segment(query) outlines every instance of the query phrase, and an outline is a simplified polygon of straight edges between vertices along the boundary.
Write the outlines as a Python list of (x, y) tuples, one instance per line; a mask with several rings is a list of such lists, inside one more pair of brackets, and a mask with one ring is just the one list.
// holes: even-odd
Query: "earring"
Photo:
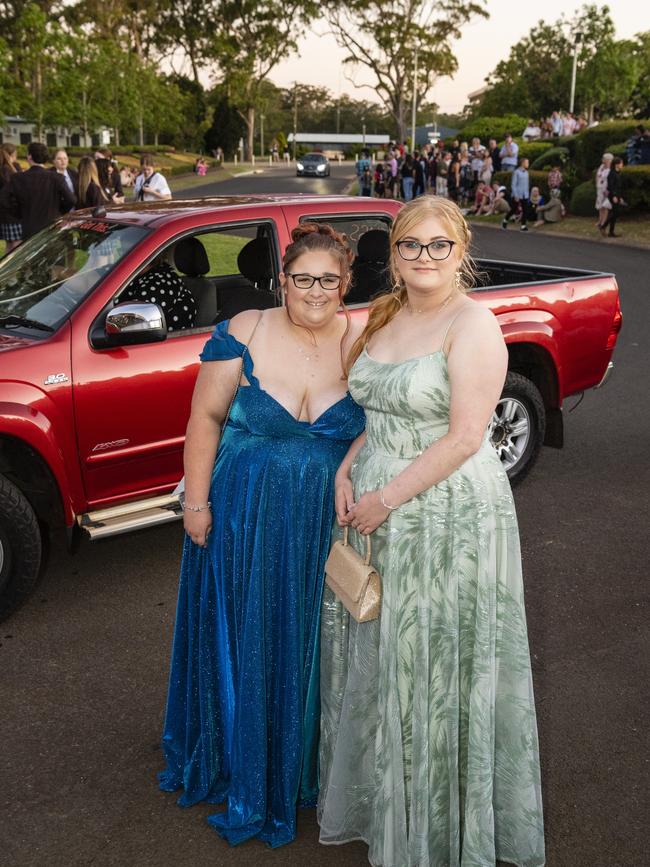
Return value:
[(455, 274), (454, 281), (455, 279), (455, 285), (456, 289), (460, 289), (462, 284), (461, 283), (461, 275), (460, 271), (456, 271)]

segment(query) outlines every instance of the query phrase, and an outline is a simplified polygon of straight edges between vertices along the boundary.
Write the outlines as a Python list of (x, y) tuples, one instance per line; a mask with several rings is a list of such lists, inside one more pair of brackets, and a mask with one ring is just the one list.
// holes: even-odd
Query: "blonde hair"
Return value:
[(400, 210), (393, 224), (390, 235), (390, 255), (389, 270), (393, 290), (376, 298), (370, 305), (368, 320), (362, 333), (352, 346), (347, 361), (346, 368), (348, 372), (373, 335), (390, 322), (408, 300), (407, 290), (397, 268), (398, 256), (397, 243), (411, 232), (414, 228), (427, 218), (432, 217), (439, 219), (446, 224), (450, 238), (458, 244), (461, 252), (461, 260), (456, 276), (456, 286), (462, 292), (466, 292), (475, 286), (478, 278), (476, 266), (469, 252), (472, 236), (469, 226), (457, 205), (452, 201), (439, 196), (425, 195), (410, 202)]
[(79, 180), (79, 207), (85, 207), (87, 193), (91, 183), (94, 183), (99, 189), (103, 199), (108, 200), (100, 184), (96, 163), (92, 157), (82, 157), (78, 164)]

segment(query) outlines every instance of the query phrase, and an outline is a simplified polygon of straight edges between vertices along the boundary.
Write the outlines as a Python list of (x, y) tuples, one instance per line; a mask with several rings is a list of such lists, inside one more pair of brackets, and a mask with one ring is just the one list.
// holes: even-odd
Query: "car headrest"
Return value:
[[(248, 242), (239, 252), (237, 262), (240, 273), (252, 283), (257, 285), (271, 280), (273, 272), (271, 260), (269, 254), (269, 242), (262, 238), (257, 238)], [(268, 288), (268, 286), (263, 286), (262, 288)]]
[(387, 263), (389, 258), (390, 250), (389, 236), (388, 232), (382, 230), (374, 229), (366, 232), (359, 238), (357, 250), (358, 256), (358, 260), (368, 262), (380, 262)]
[(190, 277), (197, 277), (202, 276), (209, 272), (210, 268), (209, 260), (204, 246), (198, 238), (194, 237), (187, 237), (180, 240), (176, 245), (173, 252), (174, 262), (177, 269), (183, 274)]

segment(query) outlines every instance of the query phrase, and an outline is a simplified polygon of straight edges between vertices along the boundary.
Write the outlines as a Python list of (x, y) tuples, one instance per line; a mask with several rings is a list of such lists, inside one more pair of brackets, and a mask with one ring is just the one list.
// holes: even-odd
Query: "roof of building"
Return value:
[[(351, 134), (329, 133), (297, 133), (295, 138), (297, 143), (319, 143), (326, 142), (330, 144), (365, 144), (382, 144), (386, 144), (391, 141), (391, 137), (387, 134), (365, 134)], [(293, 133), (289, 133), (288, 142), (293, 142)]]

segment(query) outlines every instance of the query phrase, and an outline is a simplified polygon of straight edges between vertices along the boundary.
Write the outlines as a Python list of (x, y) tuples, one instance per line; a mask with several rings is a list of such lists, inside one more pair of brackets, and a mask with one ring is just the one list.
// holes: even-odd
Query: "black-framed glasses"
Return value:
[(422, 244), (414, 240), (409, 239), (398, 241), (396, 245), (399, 253), (402, 258), (407, 261), (414, 261), (420, 258), (423, 250), (426, 249), (428, 254), (431, 259), (438, 261), (444, 260), (449, 257), (452, 249), (456, 242), (448, 239), (437, 239), (427, 244)]
[(337, 275), (330, 275), (326, 274), (318, 277), (305, 273), (287, 273), (287, 276), (292, 278), (294, 283), (297, 288), (306, 290), (311, 289), (315, 282), (318, 282), (323, 290), (333, 291), (339, 289), (341, 284), (341, 277)]

